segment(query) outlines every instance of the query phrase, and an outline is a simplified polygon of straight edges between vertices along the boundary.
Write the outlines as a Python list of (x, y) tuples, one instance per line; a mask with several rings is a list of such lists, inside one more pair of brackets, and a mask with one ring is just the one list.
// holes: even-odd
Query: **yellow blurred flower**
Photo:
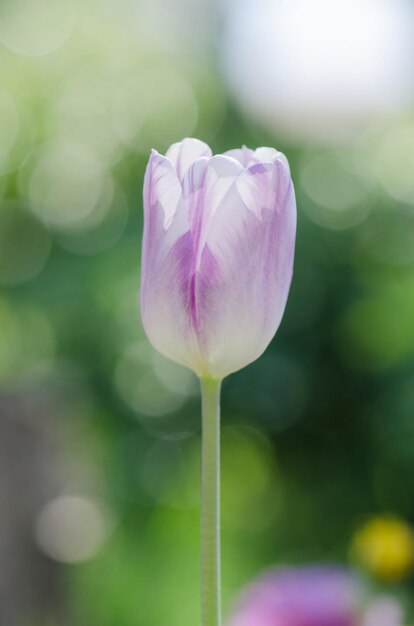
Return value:
[(388, 516), (377, 516), (366, 522), (355, 534), (352, 544), (352, 556), (365, 568), (378, 578), (390, 582), (399, 580), (408, 574), (414, 567), (414, 531), (407, 523), (394, 517)]

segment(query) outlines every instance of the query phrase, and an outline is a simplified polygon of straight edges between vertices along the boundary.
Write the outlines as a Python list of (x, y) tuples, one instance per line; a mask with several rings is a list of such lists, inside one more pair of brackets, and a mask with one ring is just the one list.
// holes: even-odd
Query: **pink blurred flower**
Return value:
[(283, 568), (268, 572), (245, 590), (227, 626), (401, 626), (403, 617), (401, 606), (396, 600), (383, 596), (367, 603), (363, 602), (362, 584), (356, 576), (346, 569), (330, 566), (310, 566), (299, 568)]
[(185, 139), (170, 147), (165, 156), (152, 152), (146, 171), (144, 189), (144, 231), (142, 255), (141, 309), (144, 328), (153, 346), (166, 356), (194, 370), (198, 375), (219, 379), (257, 359), (266, 348), (279, 326), (285, 307), (292, 276), (296, 223), (296, 202), (287, 159), (273, 148), (260, 148), (254, 151), (245, 147), (214, 156), (207, 145), (195, 139)]

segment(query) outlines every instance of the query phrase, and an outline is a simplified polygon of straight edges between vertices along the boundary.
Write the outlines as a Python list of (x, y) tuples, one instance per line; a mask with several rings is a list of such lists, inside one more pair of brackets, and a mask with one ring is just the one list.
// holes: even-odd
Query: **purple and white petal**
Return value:
[(212, 153), (210, 147), (200, 140), (192, 138), (187, 138), (179, 142), (175, 143), (170, 146), (165, 155), (171, 162), (175, 168), (180, 181), (182, 180), (192, 163), (197, 159), (201, 157), (211, 157)]
[(166, 356), (182, 364), (192, 368), (194, 357), (198, 349), (197, 343), (189, 323), (187, 298), (191, 278), (193, 249), (186, 208), (182, 200), (181, 187), (174, 167), (167, 158), (153, 152), (147, 167), (144, 184), (144, 230), (142, 251), (141, 289), (140, 300), (143, 325), (147, 335), (154, 347)]
[(242, 166), (234, 159), (224, 155), (217, 155), (209, 159), (204, 158), (197, 159), (188, 170), (182, 184), (184, 201), (186, 202), (191, 233), (193, 237), (195, 258), (195, 270), (199, 269), (201, 254), (205, 245), (207, 233), (213, 222), (217, 209), (223, 202), (229, 190), (243, 170)]
[(208, 359), (209, 369), (219, 378), (239, 369), (257, 358), (265, 349), (279, 326), (285, 307), (292, 275), (296, 220), (296, 207), (292, 184), (282, 165), (278, 162), (265, 166), (257, 163), (241, 173), (220, 204), (208, 229), (205, 246), (201, 256), (200, 272), (197, 281), (196, 298), (200, 321), (199, 338), (201, 349)]
[(225, 152), (224, 155), (231, 157), (237, 160), (244, 168), (248, 166), (251, 162), (254, 152), (254, 151), (250, 149), (246, 146), (242, 146), (242, 148), (237, 149), (233, 149)]

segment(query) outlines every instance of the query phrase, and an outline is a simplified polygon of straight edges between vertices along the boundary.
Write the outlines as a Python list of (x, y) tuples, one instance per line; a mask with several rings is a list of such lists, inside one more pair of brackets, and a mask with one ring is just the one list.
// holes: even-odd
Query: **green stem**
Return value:
[(201, 382), (202, 406), (202, 447), (201, 480), (201, 626), (221, 626), (221, 590), (220, 567), (220, 393), (221, 381), (204, 378)]

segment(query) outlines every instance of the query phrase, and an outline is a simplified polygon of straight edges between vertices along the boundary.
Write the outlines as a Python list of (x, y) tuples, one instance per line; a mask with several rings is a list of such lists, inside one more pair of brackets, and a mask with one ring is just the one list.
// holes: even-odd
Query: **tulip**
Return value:
[(144, 192), (144, 213), (145, 217), (142, 262), (141, 309), (144, 328), (153, 346), (165, 356), (194, 370), (198, 376), (220, 379), (252, 362), (261, 355), (274, 335), (282, 319), (292, 276), (296, 221), (295, 195), (286, 158), (274, 149), (260, 148), (255, 151), (245, 148), (214, 156), (207, 145), (194, 139), (187, 139), (169, 148), (165, 156), (152, 152), (145, 175)]
[(220, 622), (219, 460), (220, 383), (222, 379), (258, 358), (267, 347), (281, 322), (292, 277), (296, 222), (296, 203), (289, 167), (284, 155), (271, 148), (249, 149), (245, 147), (214, 156), (206, 144), (195, 139), (186, 139), (170, 147), (164, 156), (152, 151), (146, 171), (144, 185), (144, 230), (142, 252), (141, 309), (144, 329), (152, 345), (165, 356), (193, 370), (200, 377), (202, 393), (202, 493), (201, 516), (202, 569), (201, 576), (202, 626), (218, 626)]
[(400, 604), (393, 598), (386, 596), (380, 596), (370, 600), (366, 600), (367, 593), (358, 577), (348, 570), (331, 566), (310, 566), (299, 568), (283, 568), (268, 572), (245, 590), (229, 622), (229, 626), (402, 626), (403, 616)]

